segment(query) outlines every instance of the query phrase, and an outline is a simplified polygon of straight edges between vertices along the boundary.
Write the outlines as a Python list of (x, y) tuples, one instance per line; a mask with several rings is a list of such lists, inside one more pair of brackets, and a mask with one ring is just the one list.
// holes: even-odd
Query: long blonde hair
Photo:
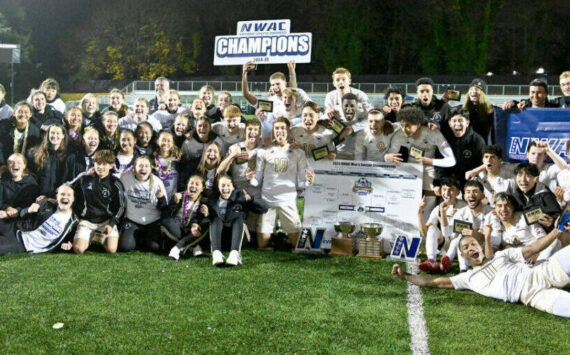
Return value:
[(473, 103), (470, 99), (469, 95), (467, 95), (465, 102), (463, 106), (463, 109), (469, 111), (473, 110), (476, 106), (479, 110), (479, 112), (483, 112), (489, 114), (493, 112), (493, 107), (491, 103), (484, 92), (481, 90), (478, 104)]

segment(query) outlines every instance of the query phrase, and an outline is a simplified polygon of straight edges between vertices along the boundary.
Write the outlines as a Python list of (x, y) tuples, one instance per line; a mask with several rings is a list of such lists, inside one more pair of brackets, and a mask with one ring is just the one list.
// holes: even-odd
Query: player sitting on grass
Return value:
[[(491, 210), (489, 205), (481, 203), (484, 197), (483, 188), (480, 182), (476, 181), (469, 181), (465, 183), (463, 199), (466, 201), (467, 206), (458, 209), (449, 221), (445, 215), (441, 215), (441, 223), (443, 235), (450, 240), (449, 248), (441, 260), (442, 268), (442, 272), (447, 272), (449, 267), (457, 254), (459, 254), (458, 244), (461, 236), (470, 236), (475, 238), (482, 243), (484, 240), (483, 230), (485, 217)], [(460, 254), (458, 259), (461, 272), (466, 271), (468, 266), (465, 259)]]
[(421, 270), (427, 273), (442, 272), (447, 272), (450, 266), (450, 262), (449, 258), (442, 258), (442, 265), (436, 262), (436, 258), (438, 253), (445, 250), (449, 247), (450, 238), (445, 238), (440, 228), (442, 217), (447, 221), (452, 220), (454, 215), (457, 210), (465, 206), (465, 202), (456, 198), (460, 192), (459, 182), (455, 178), (444, 177), (441, 181), (441, 195), (443, 202), (432, 210), (426, 223), (423, 215), (426, 205), (425, 195), (418, 208), (418, 221), (422, 235), (426, 238), (425, 240), (427, 259), (418, 265)]
[[(312, 161), (318, 160), (325, 157), (330, 160), (334, 160), (335, 154), (335, 146), (333, 142), (335, 135), (332, 131), (318, 124), (321, 110), (319, 105), (310, 101), (303, 107), (302, 114), (302, 125), (291, 127), (291, 147), (303, 149), (308, 159)], [(318, 151), (323, 151), (323, 156), (319, 155)]]
[(556, 228), (547, 235), (537, 240), (530, 245), (516, 248), (509, 248), (494, 254), (492, 258), (487, 258), (479, 241), (470, 235), (462, 237), (459, 244), (462, 256), (473, 266), (473, 270), (451, 277), (439, 277), (434, 279), (421, 275), (412, 275), (403, 271), (400, 265), (395, 264), (392, 269), (393, 276), (421, 286), (436, 288), (454, 289), (459, 290), (468, 289), (485, 296), (513, 303), (519, 302), (532, 307), (558, 316), (570, 318), (570, 293), (561, 289), (570, 283), (570, 246), (564, 247), (545, 262), (530, 269), (526, 263), (528, 258), (540, 252), (546, 248), (562, 235), (568, 235), (570, 231), (570, 221), (564, 225), (564, 232)]
[(355, 148), (355, 160), (378, 161), (380, 162), (384, 160), (384, 156), (389, 148), (391, 139), (395, 129), (394, 125), (389, 121), (384, 118), (384, 114), (378, 109), (373, 109), (368, 112), (367, 118), (368, 126), (356, 134), (354, 150)]
[(213, 265), (219, 265), (224, 263), (224, 257), (221, 252), (222, 248), (222, 239), (225, 233), (231, 235), (231, 251), (225, 263), (228, 265), (235, 266), (242, 263), (242, 258), (240, 253), (246, 215), (250, 211), (259, 214), (267, 213), (267, 205), (260, 199), (256, 199), (248, 194), (245, 190), (236, 190), (229, 175), (222, 175), (218, 180), (219, 199), (215, 200), (210, 200), (208, 208), (210, 212), (209, 216), (210, 220), (210, 239), (212, 251), (212, 261)]
[(295, 247), (301, 227), (301, 223), (297, 205), (297, 188), (302, 189), (314, 182), (314, 173), (309, 166), (304, 152), (299, 149), (290, 149), (288, 141), (290, 123), (286, 117), (278, 117), (273, 123), (273, 132), (274, 144), (258, 152), (255, 172), (251, 171), (246, 172), (252, 186), (262, 186), (262, 198), (269, 207), (269, 211), (261, 217), (258, 239), (258, 247), (265, 248), (269, 242), (271, 234), (274, 230), (277, 217), (280, 221), (283, 231), (288, 234), (289, 241)]
[(64, 185), (58, 188), (56, 196), (57, 204), (53, 203), (50, 199), (44, 199), (19, 212), (20, 219), (16, 222), (8, 223), (0, 220), (0, 255), (16, 253), (40, 253), (47, 252), (54, 249), (61, 244), (61, 248), (65, 250), (71, 249), (71, 243), (61, 243), (77, 222), (72, 210), (72, 206), (74, 201), (74, 192), (71, 187)]
[[(501, 249), (511, 247), (526, 246), (531, 244), (538, 239), (544, 237), (546, 234), (543, 228), (537, 223), (526, 219), (522, 213), (516, 211), (517, 203), (513, 196), (507, 193), (500, 193), (495, 195), (494, 206), (494, 213), (490, 213), (486, 216), (484, 229), (485, 239), (485, 251), (486, 257), (490, 258), (496, 250), (493, 246), (500, 245)], [(556, 251), (560, 248), (560, 241), (557, 239), (539, 254), (532, 255), (528, 259), (529, 264), (545, 261)], [(492, 241), (491, 245), (486, 241)]]
[(108, 150), (96, 151), (93, 158), (94, 164), (94, 172), (80, 174), (70, 183), (75, 192), (76, 200), (74, 207), (76, 213), (80, 218), (73, 242), (73, 250), (78, 254), (83, 254), (87, 249), (92, 241), (96, 240), (103, 245), (108, 253), (115, 253), (118, 245), (119, 233), (117, 228), (124, 211), (124, 191), (122, 183), (110, 173), (115, 161), (115, 157), (112, 151)]

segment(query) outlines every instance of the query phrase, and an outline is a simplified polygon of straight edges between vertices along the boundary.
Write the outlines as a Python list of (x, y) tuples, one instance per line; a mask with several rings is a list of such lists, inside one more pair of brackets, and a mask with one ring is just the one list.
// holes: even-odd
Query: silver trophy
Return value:
[(378, 223), (365, 223), (361, 225), (361, 231), (365, 234), (367, 238), (365, 239), (370, 240), (378, 240), (383, 230), (383, 225), (382, 225)]
[(355, 225), (351, 222), (345, 221), (341, 221), (343, 222), (339, 222), (335, 223), (334, 228), (337, 233), (339, 233), (335, 236), (338, 238), (350, 238), (349, 234), (353, 232), (355, 228)]

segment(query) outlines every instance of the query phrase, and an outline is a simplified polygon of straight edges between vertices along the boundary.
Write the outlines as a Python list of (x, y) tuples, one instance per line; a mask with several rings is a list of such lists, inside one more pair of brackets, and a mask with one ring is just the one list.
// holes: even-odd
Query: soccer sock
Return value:
[(560, 264), (565, 272), (569, 275), (570, 275), (570, 245), (569, 245), (560, 250), (554, 254)]
[(460, 239), (461, 238), (454, 238), (450, 243), (448, 248), (447, 255), (449, 257), (450, 261), (453, 261), (457, 255), (458, 249), (458, 243)]
[(426, 237), (426, 251), (428, 259), (431, 259), (436, 260), (436, 258), (438, 250), (438, 238), (440, 234), (438, 228), (432, 225), (428, 229)]
[(566, 292), (565, 292), (558, 297), (557, 297), (553, 305), (552, 314), (563, 317), (570, 318), (570, 293)]

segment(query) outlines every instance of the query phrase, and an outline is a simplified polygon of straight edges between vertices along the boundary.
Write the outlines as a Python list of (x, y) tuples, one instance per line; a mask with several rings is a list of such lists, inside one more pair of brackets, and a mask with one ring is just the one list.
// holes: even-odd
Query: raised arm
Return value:
[(554, 151), (551, 148), (548, 144), (548, 142), (537, 142), (537, 147), (542, 148), (543, 148), (546, 153), (552, 160), (555, 164), (556, 166), (562, 170), (567, 169), (568, 165), (564, 159)]
[(296, 64), (294, 60), (290, 60), (287, 65), (289, 72), (289, 88), (297, 88), (297, 81), (295, 69), (296, 69)]
[(425, 287), (445, 289), (454, 289), (453, 283), (451, 282), (450, 278), (446, 277), (439, 277), (434, 279), (421, 275), (413, 275), (403, 271), (400, 265), (394, 263), (392, 273), (393, 276), (412, 283), (421, 287)]
[(565, 231), (563, 232), (558, 229), (558, 224), (561, 218), (557, 218), (555, 224), (555, 228), (545, 236), (536, 240), (536, 241), (529, 245), (522, 248), (522, 256), (526, 259), (535, 254), (539, 253), (549, 246), (555, 240), (560, 237), (561, 233), (570, 233), (570, 222), (567, 223), (565, 227)]
[(242, 94), (247, 100), (250, 104), (254, 105), (257, 103), (257, 99), (254, 95), (250, 93), (248, 85), (247, 75), (249, 67), (254, 64), (253, 63), (252, 61), (248, 61), (243, 65), (242, 70)]

